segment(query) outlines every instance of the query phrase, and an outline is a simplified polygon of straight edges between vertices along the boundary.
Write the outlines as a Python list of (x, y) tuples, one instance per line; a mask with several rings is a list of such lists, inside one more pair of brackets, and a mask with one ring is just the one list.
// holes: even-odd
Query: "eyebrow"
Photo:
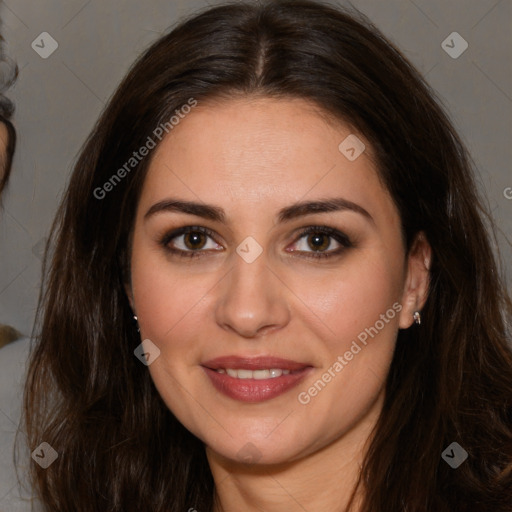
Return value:
[[(343, 198), (330, 198), (326, 199), (320, 199), (313, 201), (306, 201), (295, 203), (278, 211), (277, 220), (279, 223), (286, 222), (304, 216), (317, 213), (324, 213), (338, 211), (351, 211), (360, 214), (373, 223), (375, 221), (368, 211), (359, 205)], [(168, 198), (157, 203), (150, 207), (144, 217), (145, 220), (156, 214), (166, 212), (177, 212), (189, 214), (201, 217), (226, 224), (226, 215), (224, 210), (220, 207), (213, 205), (182, 200), (172, 198)]]

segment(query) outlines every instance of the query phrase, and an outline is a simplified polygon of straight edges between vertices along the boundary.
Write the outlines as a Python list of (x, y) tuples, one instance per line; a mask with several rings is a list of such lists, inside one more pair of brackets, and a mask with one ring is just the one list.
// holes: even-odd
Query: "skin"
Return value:
[[(9, 136), (7, 127), (4, 123), (0, 122), (0, 186), (4, 177), (6, 169), (5, 168), (5, 163), (7, 156), (7, 152), (8, 140)], [(1, 189), (0, 192), (1, 194)]]
[[(431, 252), (425, 237), (419, 236), (408, 257), (402, 244), (399, 213), (380, 181), (371, 160), (371, 145), (359, 134), (367, 149), (354, 161), (349, 161), (337, 147), (352, 132), (346, 124), (329, 122), (308, 101), (248, 97), (198, 105), (162, 142), (153, 155), (136, 214), (131, 254), (131, 281), (126, 290), (140, 326), (141, 340), (149, 339), (161, 350), (160, 355), (148, 368), (161, 397), (183, 425), (205, 443), (207, 456), (216, 483), (217, 511), (266, 511), (343, 510), (352, 492), (371, 433), (383, 405), (385, 379), (389, 369), (398, 330), (411, 327), (414, 312), (423, 306), (428, 288), (428, 269)], [(230, 354), (279, 356), (311, 365), (314, 369), (298, 387), (262, 403), (242, 403), (216, 392), (200, 364), (206, 360)], [(365, 329), (373, 325), (396, 302), (403, 307), (307, 405), (299, 403), (298, 394), (309, 389)], [(340, 196), (365, 208), (373, 220), (351, 210), (311, 214), (278, 224), (275, 217), (280, 209), (299, 201), (332, 198)], [(308, 257), (317, 247), (300, 232), (309, 225), (333, 227), (349, 236), (354, 244), (338, 256), (316, 260)], [(226, 224), (184, 213), (167, 211), (144, 218), (147, 211), (156, 203), (170, 197), (213, 204), (226, 210)], [(199, 235), (199, 241), (183, 234), (168, 242), (174, 248), (192, 251), (185, 241), (203, 252), (203, 257), (187, 259), (167, 253), (159, 241), (167, 233), (179, 227), (200, 225), (214, 230), (215, 238)], [(253, 237), (264, 250), (256, 260), (248, 264), (235, 250), (247, 236)], [(240, 461), (248, 442), (254, 445), (258, 459), (254, 464)], [(327, 237), (323, 250), (329, 252), (341, 247), (335, 239)]]

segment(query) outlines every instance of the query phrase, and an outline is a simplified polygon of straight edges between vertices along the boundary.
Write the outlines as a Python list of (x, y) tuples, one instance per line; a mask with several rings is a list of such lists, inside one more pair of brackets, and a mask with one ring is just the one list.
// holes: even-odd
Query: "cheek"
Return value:
[(382, 392), (393, 356), (398, 328), (400, 306), (399, 281), (389, 267), (384, 265), (361, 266), (358, 270), (354, 267), (341, 278), (325, 280), (322, 290), (314, 293), (305, 286), (298, 292), (303, 294), (304, 300), (321, 321), (315, 335), (323, 341), (317, 345), (322, 364), (315, 376), (299, 388), (297, 398), (299, 410), (307, 415), (311, 430), (323, 431), (325, 436), (334, 438), (341, 432), (346, 432), (372, 409)]
[(194, 426), (193, 415), (201, 414), (201, 410), (196, 410), (194, 406), (200, 402), (189, 397), (201, 397), (200, 383), (203, 377), (197, 365), (198, 353), (196, 340), (203, 340), (208, 330), (201, 330), (205, 323), (206, 312), (201, 299), (206, 296), (213, 285), (207, 279), (195, 278), (185, 272), (178, 272), (163, 261), (161, 256), (156, 257), (148, 252), (140, 251), (139, 255), (135, 254), (132, 263), (132, 284), (140, 330), (141, 339), (149, 339), (160, 349), (160, 356), (148, 368), (152, 379), (159, 393), (166, 404), (185, 424)]
[[(206, 323), (207, 313), (206, 308), (207, 300), (220, 276), (214, 272), (199, 274), (185, 268), (178, 271), (176, 265), (166, 260), (159, 248), (149, 248), (141, 245), (137, 247), (134, 242), (134, 251), (132, 256), (131, 269), (132, 288), (141, 336), (144, 339), (148, 338), (158, 346), (163, 355), (175, 355), (179, 352), (181, 362), (192, 361), (193, 353), (190, 349), (194, 339), (198, 339), (198, 333)], [(178, 358), (165, 358), (171, 364)]]
[(200, 300), (209, 290), (206, 282), (198, 280), (194, 280), (189, 277), (181, 278), (177, 275), (172, 275), (155, 266), (148, 265), (138, 269), (134, 268), (132, 272), (132, 283), (141, 334), (145, 337), (163, 342), (167, 339), (173, 338), (177, 343), (181, 337), (176, 337), (176, 331), (182, 332), (197, 324), (197, 315), (201, 308)]
[(383, 337), (394, 337), (393, 331), (398, 329), (398, 318), (397, 309), (402, 309), (398, 303), (401, 297), (402, 280), (400, 268), (396, 263), (392, 264), (376, 251), (364, 257), (356, 252), (331, 273), (307, 277), (297, 275), (293, 284), (293, 289), (304, 304), (313, 314), (319, 327), (319, 334), (327, 341), (332, 350), (347, 350), (353, 340), (377, 323), (377, 329), (382, 332)]

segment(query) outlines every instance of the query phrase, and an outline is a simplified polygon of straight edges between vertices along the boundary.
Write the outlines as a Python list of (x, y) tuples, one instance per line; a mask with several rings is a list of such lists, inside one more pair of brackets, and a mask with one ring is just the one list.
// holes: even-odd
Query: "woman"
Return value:
[(7, 88), (16, 80), (17, 74), (17, 66), (13, 65), (14, 72), (13, 77), (2, 85), (0, 95), (0, 195), (5, 188), (9, 179), (16, 143), (16, 132), (13, 125), (10, 120), (14, 109), (13, 103), (1, 93)]
[[(16, 133), (14, 127), (9, 119), (12, 108), (11, 102), (5, 97), (0, 94), (0, 206), (1, 204), (1, 193), (6, 188), (11, 169), (16, 140)], [(15, 340), (19, 339), (21, 335), (16, 329), (8, 325), (0, 324), (0, 348)]]
[[(3, 93), (13, 84), (16, 79), (18, 74), (18, 67), (6, 57), (1, 46), (3, 39), (0, 35), (0, 60), (5, 65), (4, 69), (9, 69), (10, 76), (5, 77), (0, 85), (0, 205), (1, 207), (2, 193), (7, 185), (11, 170), (16, 144), (16, 131), (10, 119), (14, 110), (14, 105)], [(0, 324), (0, 348), (14, 340), (18, 339), (21, 335), (18, 331), (11, 326)]]
[(16, 138), (16, 132), (10, 120), (9, 121), (10, 113), (9, 106), (12, 105), (4, 96), (0, 96), (0, 193), (5, 189), (10, 173), (15, 146)]
[(508, 342), (512, 305), (497, 270), (466, 150), (426, 84), (399, 52), (370, 23), (318, 2), (238, 3), (210, 9), (184, 23), (155, 43), (133, 66), (93, 130), (79, 158), (55, 224), (39, 314), (38, 340), (32, 354), (25, 398), (26, 426), (34, 460), (34, 484), (47, 510), (172, 511), (290, 510), (389, 511), (506, 511), (512, 502), (512, 355)]

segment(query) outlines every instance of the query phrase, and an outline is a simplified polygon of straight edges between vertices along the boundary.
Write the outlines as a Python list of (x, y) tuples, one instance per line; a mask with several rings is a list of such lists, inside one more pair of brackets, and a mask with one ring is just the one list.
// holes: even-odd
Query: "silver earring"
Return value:
[(135, 314), (133, 317), (136, 323), (136, 327), (138, 332), (140, 332), (140, 329), (138, 323), (138, 318)]
[(421, 324), (421, 315), (419, 311), (415, 311), (413, 315), (414, 320), (417, 325)]

